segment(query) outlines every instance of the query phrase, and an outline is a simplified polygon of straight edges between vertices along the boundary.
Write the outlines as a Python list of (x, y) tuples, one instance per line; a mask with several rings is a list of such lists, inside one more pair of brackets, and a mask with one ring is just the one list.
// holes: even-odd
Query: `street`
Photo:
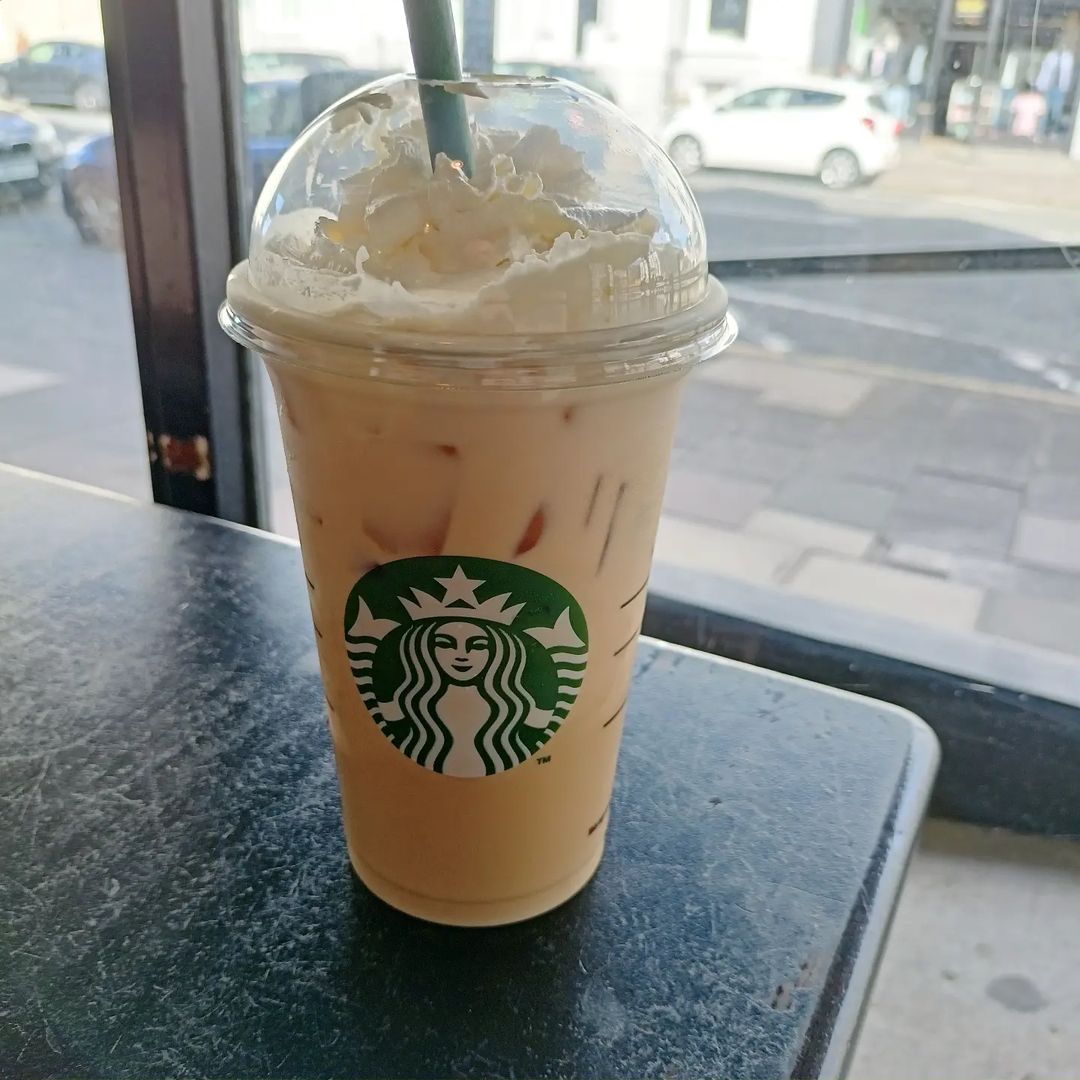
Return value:
[[(1065, 272), (996, 273), (735, 280), (727, 283), (742, 335), (735, 351), (691, 380), (680, 430), (659, 557), (713, 573), (932, 622), (953, 630), (1001, 634), (1049, 649), (1080, 652), (1080, 498), (1080, 374), (1080, 274)], [(123, 255), (82, 244), (54, 192), (44, 203), (0, 211), (0, 295), (4, 296), (0, 359), (0, 459), (147, 498), (145, 442)], [(831, 193), (807, 181), (708, 172), (695, 180), (714, 259), (827, 253), (1022, 246), (1080, 236), (1080, 210), (1003, 204), (976, 190), (967, 204), (957, 196), (917, 198), (881, 185)], [(281, 455), (272, 459), (274, 527), (292, 532)], [(67, 112), (62, 135), (71, 142), (94, 130), (94, 119)]]
[[(727, 283), (744, 338), (772, 352), (840, 356), (871, 364), (884, 364), (1029, 386), (1069, 387), (1080, 374), (1080, 358), (1074, 344), (1080, 337), (1080, 274), (1064, 273), (996, 273), (880, 275), (857, 278), (825, 277)], [(942, 199), (913, 201), (910, 197), (880, 194), (874, 186), (850, 192), (827, 192), (811, 182), (713, 173), (694, 182), (706, 221), (711, 259), (1030, 246), (1047, 241), (1075, 243), (1080, 237), (1080, 193), (1074, 211), (996, 205), (977, 198), (967, 207)]]

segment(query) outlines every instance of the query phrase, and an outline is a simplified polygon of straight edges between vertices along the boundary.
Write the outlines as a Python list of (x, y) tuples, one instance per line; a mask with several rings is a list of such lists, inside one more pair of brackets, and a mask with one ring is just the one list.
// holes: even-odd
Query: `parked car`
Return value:
[(34, 44), (14, 60), (0, 65), (0, 97), (21, 97), (35, 104), (74, 106), (82, 110), (107, 109), (109, 101), (104, 49), (99, 45), (68, 41), (47, 41)]
[[(346, 68), (325, 71), (299, 79), (270, 80), (245, 83), (243, 105), (245, 187), (254, 202), (277, 161), (307, 123), (348, 92), (386, 74), (379, 71)], [(119, 247), (121, 237), (117, 169), (112, 134), (93, 137), (73, 148), (65, 159), (61, 181), (64, 208), (85, 242)]]
[(662, 143), (683, 174), (691, 174), (704, 167), (718, 167), (818, 177), (827, 188), (848, 188), (877, 176), (896, 162), (900, 122), (890, 116), (881, 97), (868, 85), (842, 80), (812, 79), (744, 85), (727, 91), (710, 102), (678, 112), (662, 134)]
[(43, 196), (55, 182), (59, 173), (63, 150), (55, 130), (52, 125), (16, 108), (4, 107), (0, 109), (0, 199), (13, 194), (22, 199), (33, 199)]
[(300, 79), (307, 75), (320, 72), (349, 70), (350, 66), (344, 57), (336, 54), (301, 51), (279, 51), (257, 50), (243, 54), (243, 76), (246, 81), (253, 82), (288, 79)]
[(496, 74), (559, 78), (574, 82), (614, 102), (616, 97), (609, 84), (597, 72), (592, 69), (575, 65), (557, 65), (528, 61), (516, 61), (495, 64), (494, 69)]

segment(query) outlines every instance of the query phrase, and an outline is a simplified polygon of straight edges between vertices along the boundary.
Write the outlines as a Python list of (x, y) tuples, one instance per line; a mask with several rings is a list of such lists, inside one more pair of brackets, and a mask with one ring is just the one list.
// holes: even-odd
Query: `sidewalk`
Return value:
[(748, 346), (737, 347), (699, 372), (688, 386), (656, 554), (659, 561), (963, 633), (981, 632), (1080, 657), (1080, 400), (1067, 394), (879, 369), (840, 359), (804, 356), (777, 360)]
[(1001, 146), (982, 143), (974, 145), (943, 137), (928, 137), (921, 140), (902, 141), (900, 159), (896, 167), (880, 177), (872, 189), (875, 194), (899, 194), (958, 198), (970, 203), (972, 197), (1010, 204), (1080, 211), (1080, 161), (1072, 160), (1057, 146)]

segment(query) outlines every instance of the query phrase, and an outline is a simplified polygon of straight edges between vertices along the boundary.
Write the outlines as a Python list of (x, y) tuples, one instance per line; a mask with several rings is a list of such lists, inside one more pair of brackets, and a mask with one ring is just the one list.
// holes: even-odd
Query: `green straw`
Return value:
[(459, 81), (462, 77), (450, 0), (403, 0), (415, 70), (420, 83), (419, 94), (433, 168), (437, 154), (444, 153), (453, 161), (458, 161), (466, 175), (471, 177), (473, 170), (472, 147), (465, 104), (461, 94), (448, 91), (442, 86), (427, 84), (422, 80)]

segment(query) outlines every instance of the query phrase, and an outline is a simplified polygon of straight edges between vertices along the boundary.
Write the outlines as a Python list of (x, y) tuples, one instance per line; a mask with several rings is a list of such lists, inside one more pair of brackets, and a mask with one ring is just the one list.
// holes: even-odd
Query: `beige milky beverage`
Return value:
[[(588, 188), (582, 157), (551, 135), (479, 136), (478, 170), (467, 189), (445, 168), (434, 178), (403, 162), (412, 144), (384, 133), (408, 122), (413, 83), (398, 79), (359, 96), (367, 114), (352, 144), (385, 150), (360, 178), (341, 178), (324, 216), (297, 218), (313, 227), (309, 252), (278, 228), (265, 192), (260, 204), (251, 262), (233, 271), (223, 320), (228, 330), (264, 354), (276, 392), (339, 773), (349, 856), (362, 881), (391, 904), (427, 919), (463, 925), (494, 925), (541, 913), (573, 895), (592, 875), (601, 856), (620, 734), (683, 374), (730, 339), (721, 289), (706, 285), (702, 256), (655, 240), (661, 222), (618, 207), (597, 212), (571, 196)], [(696, 208), (669, 165), (607, 105), (558, 83), (544, 83), (566, 112), (633, 135), (663, 180), (653, 198), (634, 192), (651, 216), (667, 211), (666, 232), (697, 243)], [(531, 105), (536, 86), (484, 83), (487, 98)], [(332, 119), (320, 153), (339, 148), (349, 125)], [(340, 304), (348, 286), (371, 308), (324, 307), (328, 290)], [(287, 166), (269, 184), (289, 191)], [(438, 311), (425, 321), (416, 298)], [(305, 199), (316, 172), (307, 161)]]

